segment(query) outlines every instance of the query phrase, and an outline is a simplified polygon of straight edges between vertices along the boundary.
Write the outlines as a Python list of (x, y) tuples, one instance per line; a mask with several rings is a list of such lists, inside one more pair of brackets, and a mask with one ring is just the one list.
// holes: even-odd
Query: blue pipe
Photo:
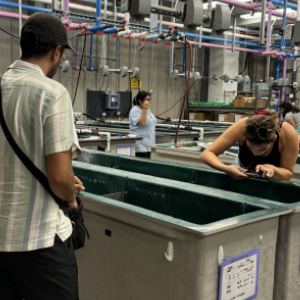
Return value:
[[(276, 71), (276, 80), (278, 80), (280, 76), (280, 59), (278, 56), (277, 60)], [(281, 37), (281, 44), (280, 42), (281, 49), (280, 47), (281, 52), (284, 52), (285, 43), (284, 36)], [(282, 28), (284, 31), (286, 24), (286, 14), (285, 12), (283, 17), (282, 24)], [(287, 4), (287, 0), (284, 0), (284, 6), (285, 8)]]
[[(26, 10), (30, 11), (41, 12), (52, 13), (52, 11), (51, 9), (47, 9), (33, 6), (21, 4), (22, 10)], [(18, 3), (14, 3), (5, 1), (0, 1), (0, 6), (9, 7), (18, 9), (19, 8), (19, 4)]]
[(92, 34), (90, 38), (90, 56), (89, 69), (92, 70), (92, 61), (93, 47), (93, 39), (94, 35)]
[[(208, 36), (202, 35), (202, 40), (213, 41), (222, 42), (226, 41), (227, 43), (231, 43), (234, 41), (230, 39), (226, 39)], [(255, 47), (261, 49), (261, 46), (258, 44), (253, 43), (249, 42), (237, 41), (236, 39), (235, 44), (239, 44), (251, 47)], [(187, 38), (188, 37), (195, 38), (199, 39), (199, 35), (198, 34), (186, 33)], [(163, 34), (168, 32), (168, 30), (162, 29)], [(159, 29), (157, 28), (154, 30), (157, 32), (159, 32)], [(179, 31), (179, 36), (180, 36), (184, 33), (180, 32)]]
[(101, 18), (101, 0), (96, 0), (96, 26), (98, 26), (102, 23), (101, 22), (99, 19)]
[[(283, 6), (284, 8), (285, 4), (284, 1), (275, 0), (271, 0), (272, 3), (276, 5)], [(287, 7), (292, 9), (297, 10), (297, 5), (292, 3), (287, 3)]]
[(118, 28), (108, 28), (110, 29), (106, 29), (102, 31), (103, 33), (108, 34), (117, 34), (118, 32)]
[[(291, 42), (287, 42), (285, 45), (288, 47), (292, 47), (293, 46)], [(282, 46), (281, 43), (275, 43), (273, 44), (271, 45), (273, 46)]]
[[(236, 26), (237, 27), (235, 27), (237, 31), (250, 32), (255, 33), (259, 33), (259, 31), (258, 30), (254, 30), (246, 28), (244, 28)], [(233, 29), (233, 26), (230, 26), (230, 29)]]
[(88, 28), (89, 31), (95, 33), (99, 31), (103, 31), (102, 30), (104, 26), (103, 25), (100, 25), (96, 26), (92, 26)]

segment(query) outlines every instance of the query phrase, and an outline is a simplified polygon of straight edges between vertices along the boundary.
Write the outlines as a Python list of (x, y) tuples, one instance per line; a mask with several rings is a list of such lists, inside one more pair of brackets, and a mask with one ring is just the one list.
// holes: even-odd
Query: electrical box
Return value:
[(120, 107), (120, 95), (116, 91), (112, 91), (112, 92), (107, 93), (106, 98), (106, 109), (118, 110)]

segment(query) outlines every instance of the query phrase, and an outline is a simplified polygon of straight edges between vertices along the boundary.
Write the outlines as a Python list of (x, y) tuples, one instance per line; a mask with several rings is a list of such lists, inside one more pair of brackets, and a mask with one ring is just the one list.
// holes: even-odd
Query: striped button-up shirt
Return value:
[[(9, 130), (21, 149), (44, 174), (46, 173), (45, 155), (72, 150), (73, 158), (78, 155), (80, 149), (74, 124), (71, 100), (68, 92), (62, 85), (51, 79), (46, 77), (39, 66), (19, 60), (11, 65), (3, 76), (1, 83), (3, 112)], [(54, 200), (43, 187), (31, 174), (19, 159), (8, 143), (1, 127), (0, 132), (0, 251), (29, 251), (53, 246), (56, 233), (63, 242), (70, 236), (72, 229), (70, 221), (63, 213)]]

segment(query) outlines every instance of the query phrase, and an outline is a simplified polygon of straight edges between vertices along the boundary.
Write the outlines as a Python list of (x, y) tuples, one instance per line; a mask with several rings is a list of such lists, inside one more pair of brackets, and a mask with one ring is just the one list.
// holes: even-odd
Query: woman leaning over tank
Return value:
[[(224, 172), (234, 179), (245, 179), (250, 177), (245, 173), (252, 172), (261, 173), (262, 178), (272, 178), (284, 181), (289, 181), (293, 175), (299, 149), (298, 137), (294, 128), (289, 124), (284, 122), (280, 128), (277, 116), (274, 112), (273, 116), (257, 115), (250, 118), (244, 118), (234, 124), (230, 127), (211, 145), (201, 154), (201, 159), (211, 167)], [(236, 143), (239, 143), (239, 153), (236, 165), (225, 165), (216, 157)]]

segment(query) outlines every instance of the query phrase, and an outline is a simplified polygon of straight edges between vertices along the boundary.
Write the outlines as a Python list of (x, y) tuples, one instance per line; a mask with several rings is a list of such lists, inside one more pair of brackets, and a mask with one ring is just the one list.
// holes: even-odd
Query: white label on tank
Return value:
[(234, 257), (227, 260), (223, 262), (221, 266), (219, 288), (219, 300), (247, 300), (252, 299), (257, 297), (258, 285), (259, 263), (259, 248), (258, 248)]
[(132, 154), (132, 146), (117, 146), (116, 148), (116, 152), (117, 154), (131, 156)]

